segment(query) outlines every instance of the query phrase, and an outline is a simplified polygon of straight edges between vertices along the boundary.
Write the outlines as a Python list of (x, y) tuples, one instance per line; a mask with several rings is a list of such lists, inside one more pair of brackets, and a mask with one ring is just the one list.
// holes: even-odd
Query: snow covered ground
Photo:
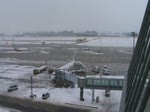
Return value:
[(0, 105), (0, 112), (22, 112), (18, 110), (17, 110), (4, 107), (1, 107)]
[(11, 45), (12, 43), (17, 44), (42, 44), (44, 42), (47, 44), (53, 44), (51, 43), (58, 44), (72, 44), (76, 42), (76, 39), (78, 39), (81, 37), (12, 37), (14, 38), (10, 37), (0, 37), (1, 43), (2, 44), (6, 45), (4, 44)]
[[(0, 37), (1, 43), (2, 45), (6, 45), (9, 46), (13, 44), (13, 43), (16, 44), (43, 44), (41, 43), (45, 42), (45, 44), (76, 44), (82, 46), (94, 46), (111, 47), (133, 47), (133, 38), (131, 37), (87, 37), (87, 40), (84, 42), (80, 43), (76, 43), (77, 41), (77, 39), (84, 39), (84, 37), (40, 37), (42, 38), (38, 37), (13, 37), (13, 41), (14, 40), (13, 42), (11, 37)], [(134, 40), (137, 41), (137, 38)]]
[[(111, 91), (111, 96), (109, 97), (105, 97), (105, 91), (103, 90), (95, 90), (95, 99), (98, 95), (100, 100), (99, 103), (93, 102), (92, 101), (92, 91), (89, 89), (84, 89), (84, 100), (86, 101), (80, 101), (80, 89), (76, 87), (74, 88), (54, 88), (51, 82), (50, 81), (50, 76), (47, 72), (34, 76), (32, 72), (35, 67), (33, 66), (23, 66), (19, 65), (20, 62), (29, 63), (41, 63), (43, 62), (25, 60), (21, 60), (12, 58), (0, 58), (0, 94), (10, 96), (28, 99), (30, 94), (31, 94), (30, 81), (30, 77), (33, 76), (33, 92), (38, 96), (32, 100), (36, 101), (45, 102), (56, 104), (65, 105), (77, 105), (81, 107), (86, 107), (98, 109), (94, 112), (98, 111), (105, 112), (118, 112), (120, 104), (121, 95), (122, 91)], [(23, 52), (18, 52), (12, 51), (13, 49), (12, 47), (13, 43), (18, 44), (42, 44), (42, 42), (45, 42), (45, 44), (51, 44), (56, 46), (62, 44), (75, 44), (81, 46), (92, 46), (113, 47), (127, 47), (131, 48), (133, 45), (133, 38), (117, 37), (87, 37), (87, 41), (86, 42), (78, 43), (75, 41), (78, 39), (83, 39), (83, 37), (44, 37), (40, 38), (30, 37), (22, 38), (24, 37), (14, 37), (13, 39), (16, 41), (12, 41), (12, 38), (9, 37), (5, 37), (1, 38), (0, 36), (0, 45), (1, 45), (0, 49), (1, 53), (24, 53), (35, 52), (39, 49), (41, 49), (40, 52), (46, 54), (51, 52), (49, 52), (44, 51), (47, 49), (52, 49), (54, 48), (46, 47), (35, 47), (33, 51), (31, 51), (26, 48), (22, 48)], [(7, 92), (7, 88), (13, 84), (17, 84), (19, 89), (16, 91), (11, 92)], [(50, 97), (46, 100), (42, 101), (42, 94), (47, 92), (50, 93)], [(130, 51), (118, 50), (118, 52), (126, 54), (130, 54), (131, 52)], [(86, 53), (91, 53), (91, 54), (95, 53), (96, 55), (101, 54), (91, 51), (83, 51)], [(73, 50), (78, 49), (73, 47), (74, 48), (68, 48), (68, 50)]]
[[(29, 95), (31, 94), (30, 85), (30, 77), (33, 76), (33, 93), (37, 95), (37, 97), (33, 100), (35, 101), (46, 102), (55, 104), (60, 105), (76, 105), (81, 107), (79, 108), (86, 107), (90, 108), (94, 108), (98, 111), (106, 112), (118, 112), (120, 103), (121, 95), (122, 92), (120, 91), (111, 91), (111, 96), (109, 97), (105, 97), (105, 91), (103, 90), (95, 90), (95, 99), (98, 95), (100, 100), (99, 103), (93, 102), (92, 101), (92, 91), (89, 89), (84, 89), (84, 97), (85, 101), (80, 101), (80, 89), (76, 87), (74, 88), (54, 88), (50, 82), (50, 74), (47, 74), (47, 72), (37, 75), (33, 75), (32, 72), (32, 70), (36, 67), (30, 66), (21, 66), (17, 64), (13, 64), (11, 65), (4, 62), (6, 61), (7, 63), (8, 59), (4, 59), (2, 60), (4, 61), (0, 60), (0, 84), (1, 82), (0, 89), (0, 94), (5, 95), (22, 98), (25, 99), (29, 99)], [(17, 84), (19, 89), (16, 91), (11, 92), (7, 92), (7, 88), (13, 84)], [(49, 99), (43, 101), (42, 98), (42, 94), (47, 92), (50, 94), (50, 98), (47, 98)], [(9, 63), (11, 60), (12, 59), (9, 59)]]
[(133, 38), (118, 37), (99, 37), (98, 39), (92, 40), (89, 41), (84, 43), (79, 44), (77, 45), (81, 45), (84, 46), (82, 45), (87, 46), (94, 46), (109, 47), (133, 47)]
[[(32, 71), (34, 67), (29, 66), (25, 66), (13, 65), (0, 65), (0, 77), (9, 78), (19, 78), (21, 76), (26, 75), (30, 73), (32, 73)], [(17, 74), (16, 72), (17, 70)]]

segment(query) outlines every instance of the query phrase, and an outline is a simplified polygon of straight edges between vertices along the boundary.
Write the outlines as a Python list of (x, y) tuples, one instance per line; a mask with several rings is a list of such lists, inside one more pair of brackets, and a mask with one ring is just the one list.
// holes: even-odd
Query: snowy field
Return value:
[(17, 110), (4, 107), (1, 107), (0, 105), (0, 112), (22, 112), (18, 110)]
[[(39, 75), (34, 76), (32, 72), (35, 67), (34, 64), (43, 64), (42, 58), (46, 55), (50, 56), (50, 59), (52, 59), (52, 51), (55, 59), (56, 60), (50, 60), (50, 64), (56, 65), (54, 61), (59, 61), (59, 66), (63, 64), (64, 60), (71, 59), (70, 55), (67, 55), (78, 48), (72, 45), (80, 46), (83, 50), (80, 49), (82, 54), (87, 55), (90, 57), (88, 61), (92, 61), (91, 57), (94, 56), (95, 58), (100, 60), (100, 55), (102, 60), (108, 60), (110, 59), (105, 59), (107, 55), (111, 60), (111, 57), (113, 61), (113, 57), (109, 56), (107, 48), (105, 53), (101, 52), (99, 54), (96, 50), (92, 50), (91, 51), (92, 46), (97, 46), (97, 48), (102, 47), (116, 47), (117, 52), (124, 56), (122, 59), (124, 59), (126, 63), (122, 63), (122, 68), (128, 64), (128, 59), (132, 53), (132, 49), (133, 45), (133, 38), (117, 37), (87, 37), (86, 41), (82, 42), (77, 42), (77, 39), (84, 39), (84, 37), (27, 37), (12, 37), (14, 38), (6, 37), (0, 37), (0, 51), (1, 55), (4, 55), (0, 59), (0, 94), (3, 95), (17, 97), (23, 99), (30, 99), (29, 96), (31, 94), (31, 90), (30, 77), (33, 76), (33, 91), (37, 96), (33, 101), (45, 102), (59, 105), (72, 106), (78, 106), (78, 108), (86, 107), (92, 109), (96, 109), (95, 112), (118, 112), (120, 104), (121, 95), (122, 91), (111, 91), (111, 97), (105, 97), (105, 90), (95, 90), (95, 99), (98, 95), (100, 100), (99, 103), (92, 102), (92, 91), (89, 89), (84, 89), (84, 102), (80, 101), (80, 90), (76, 84), (75, 88), (54, 88), (50, 80), (51, 75), (46, 72)], [(63, 53), (61, 52), (54, 54), (57, 47), (61, 50), (61, 46), (66, 44), (72, 46), (65, 48), (68, 54), (61, 55), (66, 58), (59, 59), (62, 57), (56, 56)], [(33, 60), (37, 57), (32, 57), (31, 60), (25, 59), (24, 58), (20, 59), (19, 55), (20, 56), (31, 56), (35, 56), (43, 54), (43, 56), (41, 59)], [(17, 84), (19, 89), (16, 91), (11, 92), (7, 92), (7, 88), (13, 84)], [(47, 92), (51, 95), (47, 100), (42, 101), (42, 94)], [(121, 70), (120, 69), (121, 62), (116, 66), (116, 65), (115, 61), (111, 67), (117, 67), (115, 69)], [(12, 46), (15, 45), (20, 47), (18, 47), (21, 52), (14, 51)], [(19, 58), (10, 58), (11, 55), (18, 56)], [(91, 46), (90, 50), (85, 50), (83, 49), (89, 47), (87, 46)], [(30, 44), (30, 49), (28, 49), (28, 44)], [(86, 61), (86, 66), (90, 63)], [(122, 47), (128, 49), (121, 49)], [(8, 56), (5, 58), (6, 54)], [(30, 66), (25, 64), (30, 64)], [(8, 110), (6, 109), (4, 112)], [(113, 56), (116, 57), (116, 55)]]
[(79, 44), (77, 45), (88, 46), (94, 46), (109, 47), (133, 47), (133, 38), (118, 37), (99, 37), (98, 39), (90, 40), (87, 42)]
[[(87, 37), (86, 41), (85, 41), (82, 43), (77, 43), (77, 39), (84, 39), (84, 37), (40, 37), (42, 38), (38, 37), (12, 37), (14, 38), (10, 37), (0, 37), (1, 42), (0, 44), (3, 45), (11, 46), (13, 43), (16, 44), (43, 44), (41, 43), (45, 42), (45, 44), (76, 44), (82, 46), (94, 46), (111, 47), (133, 47), (133, 38), (131, 37)], [(136, 37), (135, 42), (137, 39)]]
[[(0, 94), (5, 95), (22, 98), (25, 99), (29, 99), (29, 96), (31, 92), (30, 87), (30, 77), (33, 76), (33, 89), (33, 93), (37, 95), (38, 96), (34, 99), (33, 100), (35, 101), (46, 102), (55, 104), (60, 105), (70, 105), (79, 106), (79, 108), (85, 107), (92, 108), (90, 109), (94, 108), (98, 111), (106, 112), (104, 111), (111, 112), (117, 112), (119, 108), (121, 96), (121, 91), (111, 91), (111, 96), (109, 97), (105, 97), (104, 94), (104, 90), (95, 90), (95, 97), (98, 96), (99, 96), (100, 100), (99, 103), (93, 102), (92, 101), (92, 91), (89, 89), (84, 89), (84, 97), (85, 101), (83, 101), (83, 102), (79, 100), (80, 90), (77, 86), (77, 84), (75, 88), (54, 88), (50, 82), (50, 74), (44, 73), (37, 75), (34, 76), (32, 73), (32, 70), (36, 67), (30, 66), (22, 66), (15, 64), (16, 65), (12, 64), (12, 65), (5, 63), (5, 61), (3, 58), (3, 62), (1, 59), (0, 64), (0, 84), (1, 82), (0, 89)], [(17, 84), (19, 89), (16, 91), (11, 92), (7, 92), (7, 88), (13, 84)], [(42, 94), (47, 92), (50, 93), (50, 98), (47, 98), (49, 99), (43, 101), (42, 98)]]

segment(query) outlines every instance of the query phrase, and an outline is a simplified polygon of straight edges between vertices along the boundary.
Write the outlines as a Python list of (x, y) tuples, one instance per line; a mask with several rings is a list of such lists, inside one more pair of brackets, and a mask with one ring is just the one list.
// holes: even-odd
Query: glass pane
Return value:
[(109, 86), (108, 80), (105, 80), (105, 85), (108, 86)]
[(123, 86), (123, 81), (121, 79), (119, 82), (119, 86)]
[(114, 86), (117, 86), (117, 80), (114, 80)]
[(99, 80), (99, 85), (102, 85), (102, 80)]
[(97, 82), (97, 80), (94, 80), (94, 85), (98, 85)]
[(92, 85), (92, 80), (90, 79), (87, 80), (87, 85)]
[(110, 82), (111, 87), (112, 86), (114, 86), (114, 81), (112, 79)]
[(105, 80), (102, 80), (102, 85), (105, 86)]

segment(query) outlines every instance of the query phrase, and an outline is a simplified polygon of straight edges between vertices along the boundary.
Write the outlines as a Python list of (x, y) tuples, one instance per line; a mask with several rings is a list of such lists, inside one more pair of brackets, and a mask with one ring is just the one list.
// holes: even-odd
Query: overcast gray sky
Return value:
[(0, 0), (0, 33), (4, 32), (8, 33), (25, 32), (30, 31), (28, 32), (37, 31), (59, 31), (68, 30), (79, 31), (94, 30), (98, 32), (124, 32), (139, 31), (145, 10), (147, 3), (148, 0)]

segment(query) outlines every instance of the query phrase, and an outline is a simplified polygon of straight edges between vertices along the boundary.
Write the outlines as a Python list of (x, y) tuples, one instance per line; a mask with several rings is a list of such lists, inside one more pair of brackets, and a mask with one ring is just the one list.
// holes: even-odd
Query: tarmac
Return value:
[[(0, 51), (0, 58), (15, 58), (20, 60), (20, 65), (31, 65), (39, 67), (45, 64), (46, 60), (48, 65), (53, 67), (56, 68), (60, 67), (67, 63), (73, 59), (73, 55), (76, 48), (76, 53), (75, 60), (80, 61), (86, 66), (88, 71), (87, 74), (91, 75), (95, 75), (90, 71), (92, 71), (92, 67), (96, 65), (100, 66), (101, 70), (104, 65), (108, 65), (108, 67), (110, 70), (111, 75), (122, 75), (126, 74), (131, 60), (132, 54), (132, 48), (126, 48), (106, 47), (100, 47), (102, 48), (96, 47), (83, 46), (73, 45), (64, 45), (51, 44), (49, 45), (45, 44), (44, 46), (40, 44), (38, 45), (17, 45), (18, 48), (22, 48), (23, 47), (28, 49), (28, 51), (12, 52), (8, 53), (8, 52), (1, 53)], [(90, 50), (86, 51), (84, 50), (84, 48), (88, 48)], [(120, 51), (124, 51), (125, 52), (120, 52)], [(102, 52), (100, 53), (97, 52)]]
[[(80, 61), (87, 67), (87, 71), (86, 75), (96, 75), (96, 74), (92, 72), (92, 67), (96, 65), (100, 66), (101, 70), (104, 65), (108, 65), (109, 70), (111, 75), (119, 75), (124, 76), (127, 72), (132, 55), (132, 48), (126, 48), (106, 47), (95, 47), (72, 45), (66, 45), (52, 44), (48, 45), (46, 44), (44, 45), (40, 44), (36, 45), (17, 45), (18, 48), (25, 48), (29, 49), (27, 51), (23, 51), (17, 52), (16, 51), (10, 52), (0, 52), (0, 58), (15, 58), (21, 61), (17, 62), (18, 65), (29, 65), (36, 66), (38, 67), (44, 65), (47, 61), (47, 65), (57, 68), (62, 66), (67, 63), (71, 60), (73, 59), (73, 55), (76, 48), (76, 53), (75, 60)], [(76, 105), (72, 106), (72, 104), (67, 104), (64, 106), (58, 106), (51, 104), (45, 104), (38, 102), (34, 102), (31, 100), (27, 100), (9, 97), (0, 95), (0, 103), (1, 105), (10, 107), (22, 110), (24, 112), (34, 112), (32, 111), (41, 112), (52, 112), (48, 110), (52, 110), (54, 112), (87, 112), (91, 109), (88, 108), (95, 108), (93, 107), (83, 107), (82, 104), (80, 109), (80, 105)], [(85, 48), (89, 48), (86, 51)], [(126, 51), (124, 52), (119, 52), (121, 51)], [(72, 110), (72, 107), (76, 107), (74, 108)]]

